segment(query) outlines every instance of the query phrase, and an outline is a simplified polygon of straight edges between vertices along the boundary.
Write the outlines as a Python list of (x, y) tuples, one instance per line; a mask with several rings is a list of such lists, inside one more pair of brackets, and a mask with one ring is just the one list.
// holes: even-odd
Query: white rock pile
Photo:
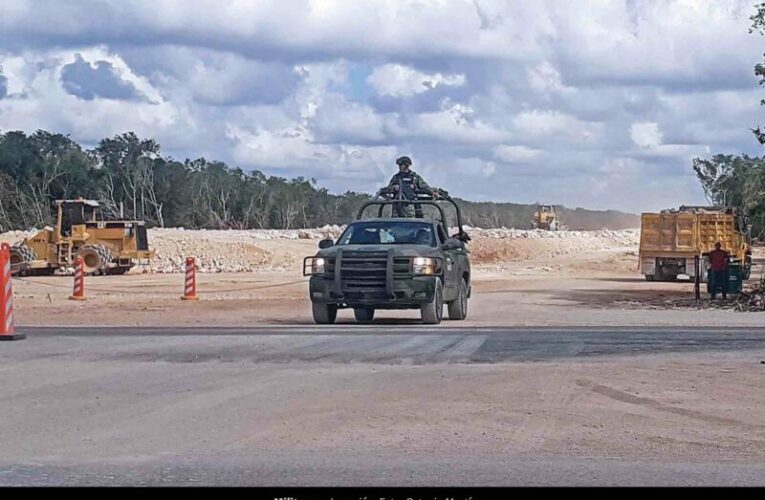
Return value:
[[(134, 270), (137, 272), (168, 273), (184, 273), (186, 256), (196, 256), (199, 271), (205, 273), (230, 272), (245, 272), (269, 270), (299, 270), (304, 257), (316, 251), (318, 240), (328, 238), (337, 239), (345, 226), (327, 225), (319, 228), (284, 230), (189, 230), (182, 228), (152, 228), (148, 233), (150, 246), (156, 250), (156, 257), (148, 267)], [(585, 250), (597, 250), (606, 248), (634, 246), (639, 245), (639, 229), (587, 231), (551, 231), (506, 229), (484, 229), (466, 226), (465, 231), (472, 237), (471, 250), (475, 264), (515, 261)], [(15, 244), (34, 234), (35, 230), (25, 231), (16, 231), (0, 234), (0, 241)], [(452, 228), (449, 234), (456, 234), (456, 228)]]

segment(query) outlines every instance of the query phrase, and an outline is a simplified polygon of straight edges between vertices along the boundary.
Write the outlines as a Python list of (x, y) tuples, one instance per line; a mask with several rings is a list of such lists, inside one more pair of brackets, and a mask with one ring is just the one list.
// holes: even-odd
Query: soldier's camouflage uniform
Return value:
[[(416, 199), (418, 193), (423, 192), (430, 193), (434, 190), (425, 182), (423, 178), (411, 170), (405, 172), (400, 172), (394, 175), (388, 185), (388, 189), (392, 191), (394, 186), (398, 186), (398, 191), (394, 191), (397, 196), (400, 192), (402, 198), (410, 200)], [(423, 217), (421, 205), (414, 206), (410, 204), (402, 203), (394, 205), (394, 211), (397, 217)]]

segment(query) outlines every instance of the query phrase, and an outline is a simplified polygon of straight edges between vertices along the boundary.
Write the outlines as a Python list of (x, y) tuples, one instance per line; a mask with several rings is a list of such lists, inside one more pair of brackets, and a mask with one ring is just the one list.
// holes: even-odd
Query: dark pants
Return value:
[(394, 204), (394, 212), (396, 217), (409, 218), (417, 217), (418, 218), (422, 218), (423, 216), (422, 206), (419, 204), (416, 205), (402, 202)]
[(722, 295), (723, 299), (727, 299), (728, 284), (729, 278), (727, 270), (720, 271), (716, 271), (712, 270), (710, 274), (710, 287), (711, 299), (714, 300), (719, 286), (722, 291)]

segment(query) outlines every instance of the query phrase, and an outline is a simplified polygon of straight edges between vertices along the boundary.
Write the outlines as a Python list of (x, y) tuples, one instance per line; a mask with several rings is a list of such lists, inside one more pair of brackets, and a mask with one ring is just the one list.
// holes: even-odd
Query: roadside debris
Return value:
[(654, 297), (646, 297), (639, 300), (614, 300), (609, 307), (618, 307), (623, 309), (644, 310), (702, 309), (710, 309), (727, 310), (739, 312), (760, 312), (765, 311), (765, 280), (746, 289), (741, 293), (731, 297), (727, 300), (718, 300), (712, 301), (705, 295), (698, 305), (690, 292), (679, 297), (667, 298), (661, 295)]
[(765, 283), (761, 282), (755, 287), (749, 290), (745, 290), (738, 296), (735, 308), (740, 311), (765, 311)]

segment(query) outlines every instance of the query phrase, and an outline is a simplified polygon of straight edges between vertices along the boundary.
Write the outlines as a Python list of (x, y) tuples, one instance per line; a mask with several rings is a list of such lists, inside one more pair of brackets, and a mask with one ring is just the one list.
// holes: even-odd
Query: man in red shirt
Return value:
[(711, 270), (710, 279), (711, 299), (714, 300), (717, 292), (717, 288), (721, 286), (723, 300), (727, 300), (728, 280), (728, 253), (721, 249), (721, 242), (715, 243), (715, 249), (708, 254), (708, 258)]

